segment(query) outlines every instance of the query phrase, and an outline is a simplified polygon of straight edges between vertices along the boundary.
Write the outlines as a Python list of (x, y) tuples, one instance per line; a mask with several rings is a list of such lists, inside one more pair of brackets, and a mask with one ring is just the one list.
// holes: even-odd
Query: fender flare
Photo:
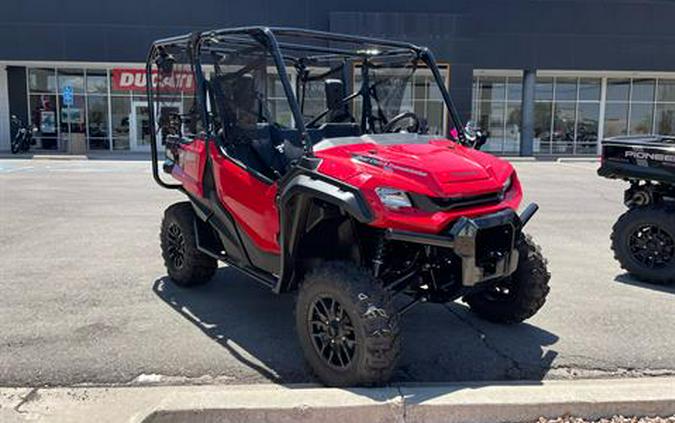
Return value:
[(279, 282), (275, 288), (276, 293), (287, 291), (292, 288), (295, 282), (296, 274), (296, 255), (306, 226), (309, 209), (312, 205), (312, 200), (317, 199), (337, 207), (361, 223), (370, 223), (375, 216), (360, 190), (343, 182), (315, 172), (308, 171), (290, 177), (281, 188), (278, 200), (280, 223), (279, 243), (281, 248), (281, 258)]

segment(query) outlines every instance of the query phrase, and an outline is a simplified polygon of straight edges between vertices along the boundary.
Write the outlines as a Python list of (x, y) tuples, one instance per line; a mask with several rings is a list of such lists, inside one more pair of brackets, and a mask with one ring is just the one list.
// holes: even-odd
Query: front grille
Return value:
[(477, 206), (494, 205), (499, 204), (504, 198), (504, 193), (500, 191), (472, 196), (446, 198), (438, 197), (430, 197), (419, 195), (411, 195), (414, 205), (419, 208), (426, 211), (445, 211), (454, 210)]

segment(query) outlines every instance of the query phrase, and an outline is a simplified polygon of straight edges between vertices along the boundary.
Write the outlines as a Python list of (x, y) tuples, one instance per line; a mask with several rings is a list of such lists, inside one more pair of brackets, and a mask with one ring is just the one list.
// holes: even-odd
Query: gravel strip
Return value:
[(536, 423), (675, 423), (675, 415), (668, 417), (634, 417), (614, 416), (610, 418), (604, 418), (597, 420), (588, 420), (576, 417), (565, 416), (554, 419), (549, 419), (542, 417)]

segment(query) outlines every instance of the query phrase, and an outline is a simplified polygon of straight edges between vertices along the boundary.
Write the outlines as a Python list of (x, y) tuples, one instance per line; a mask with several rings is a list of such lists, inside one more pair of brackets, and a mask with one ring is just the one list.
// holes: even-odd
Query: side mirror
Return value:
[(324, 81), (325, 87), (325, 91), (326, 105), (329, 110), (340, 110), (343, 106), (342, 100), (344, 97), (344, 86), (341, 80), (335, 79), (328, 79)]
[(486, 144), (489, 136), (488, 132), (483, 130), (477, 125), (475, 121), (470, 120), (466, 124), (464, 129), (464, 133), (465, 137), (470, 144), (470, 146), (478, 150), (484, 145)]

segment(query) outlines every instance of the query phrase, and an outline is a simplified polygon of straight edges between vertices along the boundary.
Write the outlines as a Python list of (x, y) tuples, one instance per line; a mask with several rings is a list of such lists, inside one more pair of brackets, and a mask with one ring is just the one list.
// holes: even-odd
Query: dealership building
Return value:
[[(473, 119), (491, 135), (485, 149), (503, 155), (546, 156), (597, 155), (599, 140), (610, 136), (658, 133), (675, 134), (675, 2), (663, 0), (386, 0), (325, 2), (312, 0), (210, 0), (188, 3), (176, 0), (99, 2), (82, 0), (44, 1), (5, 0), (0, 25), (0, 152), (9, 150), (13, 115), (38, 129), (35, 151), (81, 154), (149, 151), (148, 109), (144, 94), (145, 81), (144, 61), (151, 42), (158, 38), (212, 28), (257, 25), (300, 27), (406, 41), (432, 48), (463, 120)], [(411, 83), (403, 102), (412, 110), (425, 110), (430, 121), (447, 130), (448, 116), (427, 87), (429, 76), (422, 72)], [(181, 113), (188, 99), (177, 98), (169, 107)]]

